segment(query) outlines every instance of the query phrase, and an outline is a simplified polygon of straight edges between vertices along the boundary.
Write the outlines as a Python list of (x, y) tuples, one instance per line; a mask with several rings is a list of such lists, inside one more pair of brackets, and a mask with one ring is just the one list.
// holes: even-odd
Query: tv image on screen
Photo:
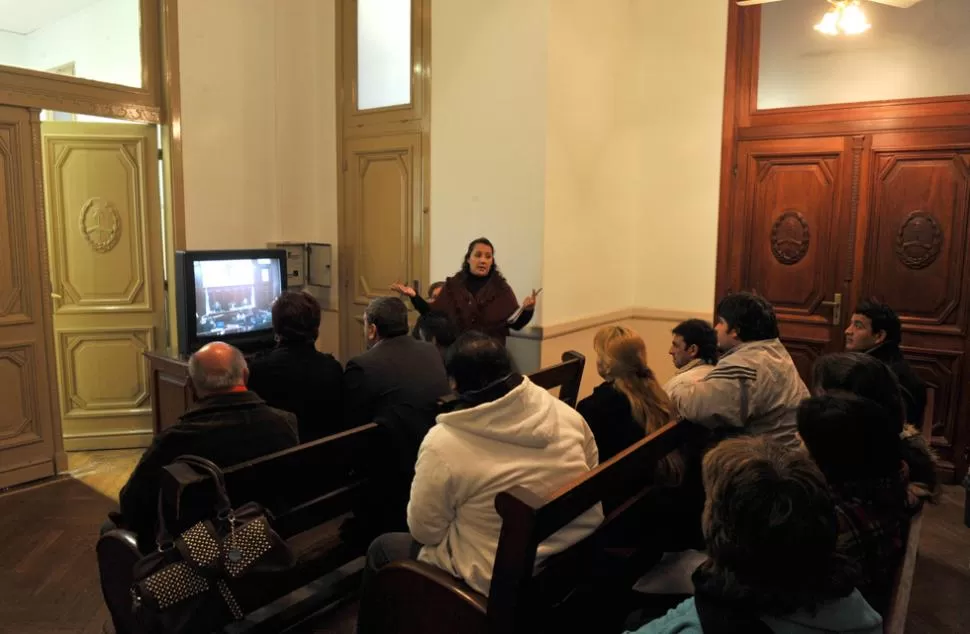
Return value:
[(190, 354), (211, 341), (225, 341), (247, 352), (256, 352), (274, 345), (271, 315), (273, 301), (286, 289), (286, 254), (284, 250), (268, 249), (248, 250), (190, 251), (176, 251), (176, 282), (177, 324), (180, 354)]

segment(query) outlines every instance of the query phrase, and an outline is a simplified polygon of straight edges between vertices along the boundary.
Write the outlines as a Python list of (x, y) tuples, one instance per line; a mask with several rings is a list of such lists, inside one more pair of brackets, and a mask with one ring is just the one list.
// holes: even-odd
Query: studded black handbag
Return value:
[(210, 477), (214, 486), (213, 507), (209, 517), (196, 522), (173, 540), (168, 531), (163, 502), (164, 490), (159, 493), (159, 526), (156, 551), (142, 558), (135, 566), (131, 596), (135, 617), (145, 633), (184, 634), (213, 631), (241, 618), (259, 603), (256, 599), (274, 576), (293, 567), (293, 556), (287, 544), (271, 527), (272, 515), (258, 503), (249, 502), (233, 510), (228, 496), (222, 471), (212, 462), (196, 456), (181, 456), (171, 466), (175, 471), (188, 465), (194, 472)]

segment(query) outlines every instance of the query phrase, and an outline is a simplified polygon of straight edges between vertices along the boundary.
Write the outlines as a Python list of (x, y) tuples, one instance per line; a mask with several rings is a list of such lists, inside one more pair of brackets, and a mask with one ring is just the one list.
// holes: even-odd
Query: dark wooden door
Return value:
[(853, 297), (878, 299), (895, 308), (903, 325), (903, 350), (913, 368), (928, 385), (928, 406), (923, 425), (947, 466), (962, 474), (966, 466), (966, 431), (961, 439), (961, 422), (967, 418), (970, 390), (963, 389), (968, 379), (966, 358), (970, 312), (970, 258), (968, 254), (970, 203), (970, 130), (874, 134), (868, 162), (867, 202), (859, 219), (858, 246), (862, 255)]
[(845, 140), (841, 137), (743, 142), (739, 145), (734, 205), (728, 233), (730, 268), (727, 277), (719, 276), (719, 295), (731, 290), (753, 290), (773, 303), (780, 325), (782, 339), (807, 383), (813, 362), (819, 355), (841, 348), (842, 316), (836, 304), (837, 294), (844, 295), (847, 258), (844, 241), (846, 224), (841, 191), (844, 175)]

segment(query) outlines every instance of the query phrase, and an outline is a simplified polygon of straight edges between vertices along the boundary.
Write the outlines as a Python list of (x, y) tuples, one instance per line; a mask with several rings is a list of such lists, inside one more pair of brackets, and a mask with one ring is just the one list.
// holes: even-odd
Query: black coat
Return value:
[(257, 394), (271, 406), (295, 414), (298, 421), (300, 442), (306, 443), (341, 431), (343, 422), (342, 386), (343, 372), (340, 364), (333, 356), (317, 351), (311, 343), (282, 345), (253, 360), (250, 364), (249, 389)]
[(923, 381), (919, 378), (905, 359), (898, 345), (890, 343), (884, 343), (868, 351), (869, 354), (882, 361), (894, 372), (901, 386), (906, 410), (907, 422), (918, 428), (922, 428), (924, 412), (926, 405), (926, 387)]
[(438, 399), (450, 393), (450, 387), (440, 353), (433, 344), (418, 341), (406, 334), (384, 340), (369, 350), (350, 360), (344, 373), (344, 421), (348, 428), (370, 423), (379, 418), (385, 420), (408, 419), (416, 414), (427, 416), (433, 421)]
[(375, 421), (381, 427), (372, 454), (371, 490), (354, 509), (358, 533), (353, 538), (366, 542), (383, 532), (406, 531), (406, 510), (418, 450), (425, 435), (435, 421), (438, 400), (451, 392), (440, 353), (434, 345), (403, 335), (384, 340), (366, 352), (349, 361), (344, 374), (345, 423), (349, 428)]
[(599, 452), (599, 461), (603, 463), (646, 436), (642, 426), (633, 417), (628, 398), (615, 389), (612, 383), (604, 382), (595, 388), (592, 394), (577, 404), (577, 411), (584, 417), (594, 436)]
[(120, 506), (123, 526), (137, 533), (140, 548), (144, 551), (154, 548), (157, 518), (157, 505), (162, 469), (180, 455), (191, 454), (206, 458), (224, 468), (297, 445), (296, 418), (293, 414), (270, 407), (253, 392), (241, 391), (210, 396), (200, 401), (195, 408), (183, 415), (177, 424), (157, 435), (136, 466), (127, 483), (120, 492)]

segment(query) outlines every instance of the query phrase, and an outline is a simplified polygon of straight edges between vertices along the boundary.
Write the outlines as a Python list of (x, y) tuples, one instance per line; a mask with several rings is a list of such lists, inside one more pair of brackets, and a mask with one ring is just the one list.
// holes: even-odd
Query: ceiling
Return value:
[(101, 0), (0, 0), (0, 30), (25, 35), (61, 19), (86, 7), (96, 3)]

